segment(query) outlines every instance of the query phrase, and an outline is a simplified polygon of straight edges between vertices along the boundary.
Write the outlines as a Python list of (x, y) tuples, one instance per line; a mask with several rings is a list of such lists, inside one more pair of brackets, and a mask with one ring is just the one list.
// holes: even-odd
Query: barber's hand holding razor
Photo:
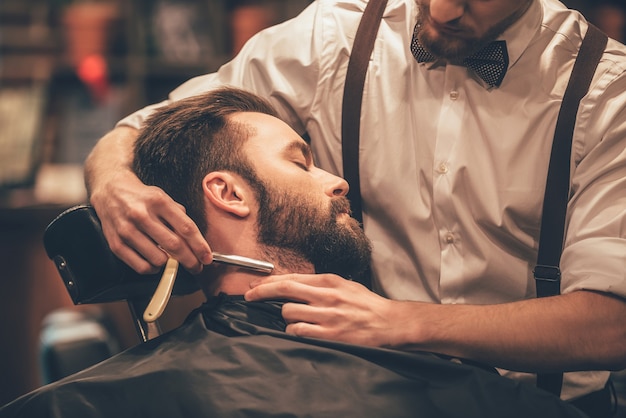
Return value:
[[(190, 272), (199, 273), (204, 265), (213, 262), (211, 249), (193, 221), (186, 214), (184, 208), (173, 200), (159, 188), (145, 185), (134, 175), (130, 168), (130, 161), (126, 161), (115, 170), (103, 169), (96, 165), (87, 173), (87, 183), (90, 193), (90, 202), (94, 207), (101, 221), (104, 234), (113, 252), (133, 269), (142, 274), (156, 273), (168, 262), (168, 254)], [(132, 144), (137, 132), (128, 128), (123, 135), (119, 135), (114, 147), (128, 148), (128, 155), (132, 155)]]
[[(116, 183), (118, 191), (111, 194), (107, 206), (97, 204), (96, 198), (92, 200), (103, 226), (103, 231), (113, 252), (139, 273), (155, 273), (168, 261), (168, 254), (192, 273), (199, 273), (204, 265), (211, 262), (211, 250), (193, 221), (186, 215), (184, 207), (176, 203), (159, 188), (145, 186), (137, 180), (138, 184)], [(114, 195), (115, 202), (110, 202)]]

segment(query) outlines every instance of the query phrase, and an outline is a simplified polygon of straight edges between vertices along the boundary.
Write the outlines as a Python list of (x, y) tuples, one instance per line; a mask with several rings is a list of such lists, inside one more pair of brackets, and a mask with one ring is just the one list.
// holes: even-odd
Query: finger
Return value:
[[(157, 267), (162, 267), (167, 261), (167, 256), (152, 237), (156, 236), (157, 238), (172, 235), (172, 232), (159, 222), (151, 219), (136, 223), (131, 223), (127, 221), (122, 222), (113, 230), (113, 234), (118, 233), (121, 241), (121, 246), (129, 246), (148, 262)], [(114, 234), (110, 241), (117, 239)]]
[(132, 240), (126, 241), (126, 246), (130, 248), (148, 263), (159, 271), (166, 263), (169, 257), (167, 253), (162, 249), (151, 239), (138, 230), (136, 233), (132, 235)]
[(126, 245), (124, 245), (119, 247), (115, 253), (117, 257), (135, 271), (140, 274), (155, 274), (161, 269), (161, 265), (154, 263), (149, 262), (138, 253), (132, 248)]
[[(183, 239), (174, 232), (162, 224), (153, 225), (150, 233), (150, 237), (153, 242), (152, 248), (149, 249), (151, 254), (154, 247), (160, 251), (165, 253), (179, 262), (185, 268), (192, 273), (198, 273), (202, 271), (203, 265), (194, 254)], [(135, 242), (135, 248), (140, 248), (140, 244)]]
[(351, 322), (352, 317), (346, 316), (349, 313), (334, 306), (318, 306), (299, 303), (285, 303), (282, 308), (282, 313), (283, 318), (287, 324), (305, 323), (318, 325), (324, 329), (327, 337), (332, 332), (347, 328)]
[[(178, 236), (182, 238), (182, 242), (200, 264), (208, 264), (212, 262), (212, 251), (206, 240), (194, 221), (187, 216), (184, 207), (178, 205), (177, 210), (168, 209), (166, 213), (161, 215), (165, 221), (175, 233)], [(177, 260), (182, 264), (186, 266), (181, 260)], [(169, 254), (175, 255), (173, 252)]]
[(304, 322), (314, 324), (324, 323), (329, 316), (328, 312), (328, 308), (321, 308), (316, 306), (312, 306), (308, 304), (289, 302), (283, 305), (281, 312), (283, 318), (288, 324), (300, 322)]
[(295, 323), (288, 324), (285, 330), (286, 333), (299, 337), (315, 338), (322, 339), (327, 339), (327, 333), (323, 327), (317, 324), (313, 324), (304, 322), (297, 322)]
[(183, 238), (178, 235), (171, 227), (170, 223), (176, 223), (176, 217), (188, 218), (183, 210), (173, 201), (169, 201), (166, 206), (172, 206), (173, 210), (163, 208), (163, 204), (158, 204), (152, 212), (138, 210), (128, 216), (133, 222), (128, 225), (135, 225), (135, 227), (122, 228), (118, 225), (117, 229), (123, 231), (123, 241), (133, 248), (151, 264), (161, 266), (165, 264), (168, 256), (163, 254), (163, 250), (189, 271), (193, 273), (198, 273), (202, 271), (203, 263), (196, 257)]
[(254, 301), (278, 299), (285, 299), (307, 303), (308, 301), (304, 298), (305, 288), (308, 285), (289, 280), (282, 280), (278, 281), (274, 281), (266, 282), (249, 290), (244, 294), (244, 298), (248, 301)]
[(323, 324), (319, 324), (304, 322), (296, 322), (287, 325), (285, 329), (286, 333), (300, 337), (321, 339), (360, 345), (365, 346), (370, 346), (375, 347), (384, 345), (372, 339), (368, 333), (359, 332), (358, 330), (355, 332), (344, 332), (340, 329), (332, 327), (328, 327)]
[(204, 264), (209, 264), (212, 260), (211, 250), (196, 224), (187, 215), (184, 207), (172, 200), (167, 196), (159, 195), (160, 199), (153, 212), (156, 219), (146, 224), (146, 231), (153, 240), (172, 257), (176, 259), (182, 266), (193, 273), (200, 273)]
[[(150, 262), (153, 257), (160, 257), (157, 252), (159, 246), (179, 262), (183, 267), (194, 273), (201, 272), (204, 263), (212, 262), (210, 249), (196, 225), (187, 215), (184, 207), (176, 202), (159, 188), (150, 186), (146, 188), (142, 184), (140, 204), (130, 206), (118, 216), (121, 220), (111, 219), (117, 231), (126, 231), (120, 224), (125, 223), (135, 226), (123, 234), (127, 243), (143, 242), (142, 247), (135, 249)], [(153, 241), (152, 245), (146, 243), (139, 237), (130, 236), (135, 233), (135, 228)]]
[(284, 280), (279, 279), (272, 281), (267, 281), (251, 289), (244, 294), (245, 299), (249, 301), (271, 300), (284, 299), (298, 302), (307, 303), (318, 299), (323, 296), (315, 293), (320, 293), (322, 289), (299, 281), (286, 279)]
[(118, 229), (114, 228), (109, 228), (107, 224), (103, 224), (103, 232), (111, 250), (116, 256), (140, 274), (148, 274), (155, 273), (167, 262), (167, 257), (147, 236), (128, 223), (124, 227), (120, 227), (123, 235), (117, 233)]
[(250, 283), (250, 287), (256, 287), (263, 284), (283, 282), (284, 281), (291, 281), (317, 287), (336, 287), (346, 280), (339, 276), (332, 274), (285, 274), (283, 275), (273, 275), (258, 279)]

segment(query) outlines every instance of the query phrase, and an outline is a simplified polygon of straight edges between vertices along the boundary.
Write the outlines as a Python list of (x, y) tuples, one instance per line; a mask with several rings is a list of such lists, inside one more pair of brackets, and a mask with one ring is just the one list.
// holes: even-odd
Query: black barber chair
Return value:
[[(161, 278), (161, 273), (152, 275), (140, 275), (116, 257), (111, 251), (105, 239), (99, 219), (91, 206), (81, 204), (62, 213), (49, 224), (44, 233), (44, 246), (48, 256), (55, 264), (70, 296), (75, 305), (106, 303), (125, 300), (128, 304), (136, 330), (141, 340), (145, 342), (161, 334), (161, 330), (158, 321), (146, 322), (143, 318), (143, 314)], [(62, 309), (51, 313), (43, 320), (41, 336), (40, 359), (43, 384), (52, 382), (104, 360), (119, 351), (119, 345), (104, 315), (96, 309), (77, 312), (72, 310)], [(182, 296), (196, 292), (200, 288), (194, 277), (183, 269), (179, 269), (171, 296)]]
[[(75, 305), (101, 303), (126, 300), (138, 334), (144, 342), (159, 335), (161, 331), (157, 321), (149, 322), (144, 321), (143, 314), (161, 278), (161, 274), (147, 275), (138, 274), (115, 256), (111, 251), (103, 234), (100, 222), (93, 208), (87, 205), (81, 205), (69, 209), (61, 214), (49, 224), (44, 233), (44, 244), (48, 257), (53, 260), (72, 300)], [(194, 277), (183, 269), (179, 269), (171, 296), (180, 296), (190, 294), (200, 289)]]

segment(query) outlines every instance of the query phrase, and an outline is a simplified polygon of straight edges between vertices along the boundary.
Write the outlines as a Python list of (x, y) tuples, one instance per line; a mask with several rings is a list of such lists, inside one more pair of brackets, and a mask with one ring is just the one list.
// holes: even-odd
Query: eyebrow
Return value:
[(294, 140), (288, 144), (285, 148), (285, 154), (289, 154), (293, 152), (300, 152), (305, 158), (307, 164), (313, 164), (312, 153), (310, 147), (306, 142)]

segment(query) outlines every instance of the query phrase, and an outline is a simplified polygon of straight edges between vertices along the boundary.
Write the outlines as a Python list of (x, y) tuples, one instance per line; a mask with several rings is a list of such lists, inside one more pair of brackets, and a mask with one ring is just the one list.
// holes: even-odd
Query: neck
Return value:
[(204, 292), (206, 297), (214, 296), (222, 293), (230, 295), (239, 295), (243, 294), (250, 289), (250, 283), (266, 276), (263, 274), (250, 271), (234, 266), (207, 266), (206, 269), (213, 271), (212, 277), (208, 280), (204, 280), (202, 286)]
[[(248, 217), (244, 223), (238, 218), (229, 217), (215, 211), (208, 214), (208, 219), (213, 220), (213, 223), (209, 222), (205, 237), (213, 250), (221, 253), (241, 256), (272, 263), (274, 266), (273, 275), (296, 273), (315, 273), (314, 266), (300, 255), (285, 249), (268, 246), (258, 243), (257, 217)], [(265, 274), (235, 266), (219, 263), (213, 263), (204, 267), (203, 273), (198, 277), (204, 294), (208, 297), (224, 293), (230, 295), (242, 295), (251, 288), (250, 283), (266, 276)]]
[[(206, 266), (200, 280), (203, 291), (207, 297), (214, 296), (222, 293), (230, 295), (239, 295), (243, 294), (251, 288), (250, 283), (268, 275), (239, 267), (217, 263), (211, 265)], [(230, 253), (253, 258), (272, 263), (275, 267), (271, 275), (280, 275), (294, 273), (299, 273), (303, 274), (316, 272), (313, 265), (290, 251), (270, 248), (264, 248), (252, 255), (245, 254)]]

